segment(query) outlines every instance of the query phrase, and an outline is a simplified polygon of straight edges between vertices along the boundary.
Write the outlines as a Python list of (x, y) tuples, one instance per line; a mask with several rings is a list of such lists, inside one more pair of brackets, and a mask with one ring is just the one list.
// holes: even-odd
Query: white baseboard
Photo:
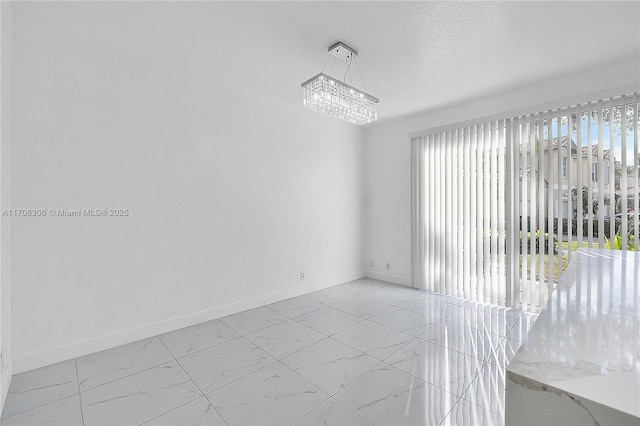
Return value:
[(295, 286), (287, 289), (213, 308), (180, 316), (133, 328), (72, 344), (65, 345), (40, 353), (13, 359), (13, 373), (16, 374), (83, 356), (122, 345), (173, 331), (243, 311), (312, 292), (365, 277), (364, 271), (356, 271), (351, 273), (325, 280)]
[(411, 279), (408, 277), (399, 276), (387, 273), (379, 272), (371, 270), (365, 270), (365, 277), (385, 281), (390, 283), (402, 285), (412, 287)]
[(10, 386), (13, 373), (13, 363), (11, 359), (9, 359), (6, 369), (2, 373), (0, 387), (0, 416), (1, 416), (8, 393), (9, 388)]

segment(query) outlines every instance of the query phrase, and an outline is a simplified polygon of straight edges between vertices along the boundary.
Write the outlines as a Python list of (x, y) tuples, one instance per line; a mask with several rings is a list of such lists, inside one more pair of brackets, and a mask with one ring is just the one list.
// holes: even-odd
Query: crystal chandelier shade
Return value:
[(323, 73), (320, 73), (302, 84), (304, 95), (303, 103), (306, 108), (322, 113), (336, 117), (340, 119), (354, 124), (361, 125), (369, 123), (377, 120), (377, 107), (378, 99), (347, 84), (332, 78)]
[[(377, 110), (378, 99), (373, 96), (346, 83), (324, 73), (324, 67), (322, 72), (302, 83), (303, 93), (303, 105), (307, 108), (358, 125), (362, 125), (376, 121), (378, 117)], [(348, 66), (345, 72), (345, 79), (358, 52), (341, 42), (339, 42), (329, 48), (329, 52), (334, 58), (334, 65), (337, 58), (344, 60)]]

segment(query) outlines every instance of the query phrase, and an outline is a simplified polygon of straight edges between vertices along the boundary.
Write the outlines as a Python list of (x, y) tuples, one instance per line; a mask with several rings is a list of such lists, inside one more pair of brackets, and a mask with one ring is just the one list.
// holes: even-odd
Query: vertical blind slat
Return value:
[[(561, 271), (563, 231), (562, 232), (563, 214), (562, 166), (562, 134), (561, 127), (562, 115), (560, 110), (558, 110), (555, 119), (555, 126), (558, 143), (557, 155), (555, 169), (556, 176), (555, 177), (557, 191), (551, 193), (556, 197), (554, 201), (555, 207), (555, 223), (557, 231), (549, 231), (555, 236), (555, 246), (554, 244), (555, 254), (554, 267), (552, 275), (554, 280), (549, 283), (554, 282)], [(550, 286), (549, 290), (549, 296), (554, 286)]]
[(547, 150), (547, 168), (546, 170), (550, 179), (546, 179), (546, 183), (548, 188), (547, 192), (547, 226), (545, 235), (547, 240), (547, 280), (544, 280), (544, 289), (540, 296), (540, 303), (543, 303), (544, 298), (549, 291), (549, 285), (553, 280), (554, 236), (552, 230), (553, 230), (554, 214), (554, 199), (553, 176), (554, 172), (553, 165), (553, 153), (551, 148), (552, 142), (552, 119), (549, 111), (548, 115), (546, 116), (547, 134), (549, 148)]
[[(435, 224), (435, 198), (436, 194), (435, 185), (435, 167), (429, 167), (429, 209), (429, 261), (428, 263), (429, 267), (427, 276), (429, 281), (427, 287), (431, 291), (435, 291), (435, 282), (436, 278), (435, 273), (436, 254), (434, 226)], [(436, 161), (435, 152), (435, 135), (429, 135), (428, 153), (429, 157), (428, 165), (431, 166), (435, 165)]]
[[(538, 262), (538, 279), (536, 285), (532, 290), (535, 290), (532, 295), (534, 303), (541, 304), (543, 300), (543, 284), (545, 280), (544, 269), (544, 256), (546, 244), (545, 231), (545, 181), (545, 165), (543, 152), (540, 151), (538, 157), (538, 170), (537, 174), (538, 180), (537, 184), (538, 200), (538, 250), (537, 254)], [(544, 117), (542, 112), (538, 117), (537, 127), (538, 141), (544, 141), (543, 129)], [(531, 149), (538, 150), (540, 147), (534, 144)]]
[[(526, 179), (530, 187), (529, 195), (531, 202), (531, 221), (529, 229), (530, 259), (532, 260), (528, 263), (530, 270), (530, 274), (527, 282), (525, 296), (526, 294), (526, 308), (532, 307), (533, 297), (533, 290), (537, 281), (537, 271), (538, 261), (536, 248), (540, 240), (538, 237), (539, 199), (537, 183), (538, 175), (535, 171), (537, 169), (538, 161), (534, 147), (536, 133), (536, 129), (533, 117), (529, 116), (527, 126), (526, 143), (528, 176)], [(528, 267), (525, 264), (523, 268)]]
[(497, 198), (497, 226), (498, 230), (497, 253), (498, 258), (497, 271), (497, 291), (498, 289), (497, 299), (499, 305), (504, 305), (506, 292), (505, 285), (505, 262), (504, 255), (506, 242), (505, 237), (505, 181), (504, 177), (505, 169), (505, 153), (504, 149), (505, 137), (505, 121), (501, 119), (498, 123), (498, 134), (496, 158), (497, 162), (497, 188), (496, 192)]
[(461, 164), (459, 160), (459, 138), (460, 136), (458, 128), (455, 132), (455, 138), (452, 142), (452, 163), (454, 163), (452, 169), (452, 197), (453, 215), (452, 219), (453, 235), (453, 248), (454, 252), (453, 259), (453, 289), (452, 293), (457, 297), (463, 297), (460, 290), (461, 278), (461, 269), (462, 265), (460, 261), (462, 259), (457, 255), (460, 251), (459, 245), (462, 228), (459, 226), (460, 210), (461, 205), (459, 197), (459, 179), (462, 172)]
[(594, 196), (593, 191), (595, 180), (593, 156), (592, 138), (593, 112), (590, 104), (587, 110), (587, 162), (588, 166), (587, 171), (587, 183), (588, 205), (588, 243), (589, 247), (593, 247), (594, 241), (593, 229), (594, 227), (594, 214), (593, 210)]
[(526, 130), (528, 125), (527, 121), (519, 120), (517, 134), (520, 153), (519, 176), (519, 180), (521, 188), (520, 197), (520, 230), (519, 249), (521, 252), (519, 261), (520, 269), (520, 278), (518, 283), (522, 293), (520, 296), (515, 295), (515, 298), (520, 300), (520, 305), (526, 310), (526, 301), (524, 295), (528, 288), (528, 267), (527, 269), (528, 246), (530, 242), (527, 236), (530, 235), (528, 228), (533, 217), (533, 213), (531, 209), (532, 201), (529, 195), (528, 188), (531, 183), (528, 171), (528, 162), (529, 156), (528, 147), (528, 134)]
[(491, 123), (483, 127), (483, 180), (484, 184), (482, 194), (484, 194), (483, 211), (483, 250), (484, 256), (483, 271), (484, 275), (483, 296), (483, 301), (489, 304), (491, 293), (491, 276), (490, 272), (491, 264), (490, 241), (491, 200), (490, 193), (490, 163), (491, 157), (490, 153), (491, 139)]
[(491, 214), (489, 231), (491, 242), (490, 240), (491, 259), (490, 257), (491, 267), (491, 304), (498, 304), (498, 288), (499, 284), (498, 267), (498, 245), (500, 226), (498, 222), (498, 160), (497, 156), (498, 144), (498, 123), (494, 122), (491, 131), (490, 164), (491, 208)]
[[(513, 202), (505, 204), (505, 216), (504, 230), (505, 234), (504, 261), (505, 273), (504, 277), (505, 291), (505, 305), (517, 307), (520, 305), (514, 299), (515, 292), (514, 287), (519, 280), (518, 256), (510, 256), (506, 253), (516, 253), (518, 250), (516, 244), (516, 238), (519, 233), (519, 223), (516, 219), (515, 213), (518, 209)], [(503, 179), (506, 200), (519, 200), (518, 189), (520, 185), (518, 180), (519, 168), (517, 160), (520, 154), (514, 155), (517, 151), (513, 146), (515, 120), (508, 118), (505, 122), (505, 136), (504, 153), (506, 162), (504, 170)]]
[(572, 257), (573, 245), (573, 198), (571, 192), (571, 185), (573, 174), (573, 152), (572, 129), (573, 122), (572, 115), (572, 111), (567, 111), (567, 138), (566, 165), (567, 189), (564, 193), (567, 199), (567, 214), (568, 248), (568, 261), (570, 261)]
[(577, 136), (577, 144), (576, 154), (577, 158), (576, 171), (577, 175), (576, 200), (576, 207), (577, 211), (576, 218), (578, 248), (582, 247), (583, 239), (583, 226), (584, 222), (583, 217), (583, 149), (582, 118), (582, 114), (580, 106), (578, 106), (576, 114)]
[(471, 293), (471, 243), (471, 217), (470, 213), (471, 205), (471, 192), (470, 188), (471, 182), (471, 167), (470, 154), (471, 150), (470, 127), (465, 127), (464, 132), (463, 148), (464, 150), (464, 198), (463, 202), (464, 210), (464, 241), (463, 245), (464, 273), (464, 290), (465, 297), (469, 298)]
[(637, 94), (634, 93), (632, 106), (633, 120), (633, 127), (632, 129), (633, 133), (634, 155), (634, 183), (633, 187), (634, 195), (633, 199), (634, 205), (634, 230), (635, 244), (634, 246), (635, 250), (640, 249), (640, 237), (639, 233), (640, 211), (640, 202), (639, 198), (640, 186), (638, 169), (640, 166), (638, 133), (640, 129), (638, 126), (638, 114), (640, 111), (640, 105), (638, 102)]
[[(563, 205), (563, 190), (562, 167), (562, 158), (563, 154), (562, 149), (562, 115), (559, 109), (555, 118), (556, 124), (556, 133), (558, 141), (557, 158), (557, 162), (556, 169), (557, 175), (555, 180), (557, 188), (557, 192), (555, 192), (556, 200), (555, 199), (556, 211), (555, 213), (556, 219), (557, 232), (552, 232), (556, 238), (556, 243), (555, 248), (556, 252), (553, 276), (554, 276), (554, 282), (561, 271), (563, 247), (562, 243), (563, 241), (563, 220), (564, 216)], [(551, 287), (550, 292), (553, 287)]]
[[(440, 221), (440, 205), (436, 205), (434, 209), (434, 220), (433, 231), (435, 239), (434, 244), (435, 245), (434, 249), (435, 257), (434, 270), (435, 277), (433, 285), (436, 292), (440, 292), (440, 282), (441, 278), (440, 273), (440, 265), (442, 262), (440, 247), (440, 240), (441, 242), (440, 232), (442, 232), (442, 224)], [(442, 200), (440, 187), (442, 159), (440, 157), (440, 132), (435, 136), (434, 147), (434, 166), (435, 172), (434, 174), (435, 180), (434, 184), (435, 200)]]
[(471, 138), (470, 161), (470, 197), (471, 201), (470, 210), (470, 222), (471, 226), (470, 241), (471, 258), (470, 261), (471, 285), (471, 298), (477, 301), (478, 271), (478, 231), (477, 223), (478, 225), (477, 176), (477, 159), (478, 155), (477, 140), (477, 126), (471, 126), (470, 140)]
[(604, 170), (608, 173), (609, 203), (608, 209), (609, 223), (609, 238), (610, 248), (614, 248), (615, 222), (614, 220), (615, 216), (615, 207), (616, 203), (615, 190), (616, 186), (614, 156), (614, 111), (613, 100), (609, 99), (609, 115), (608, 119), (609, 127), (609, 147), (608, 170)]
[(605, 209), (604, 198), (604, 180), (605, 170), (602, 170), (604, 165), (603, 138), (603, 111), (602, 102), (599, 100), (597, 109), (598, 119), (598, 141), (597, 152), (596, 175), (598, 190), (598, 242), (600, 247), (604, 247), (605, 242), (604, 213)]
[(444, 292), (448, 294), (453, 294), (451, 286), (453, 271), (453, 264), (450, 250), (448, 246), (451, 244), (448, 240), (452, 237), (451, 220), (453, 213), (451, 210), (452, 192), (451, 178), (452, 174), (451, 165), (451, 131), (446, 131), (444, 139), (444, 187), (445, 210), (444, 215), (444, 230), (443, 247), (445, 258), (445, 274), (444, 278), (445, 288)]
[(626, 99), (623, 95), (620, 108), (621, 136), (621, 160), (622, 164), (620, 188), (621, 192), (620, 201), (621, 199), (621, 237), (622, 235), (621, 247), (626, 249), (628, 244), (628, 228), (627, 224), (628, 216), (627, 212), (628, 210), (627, 185), (628, 187), (627, 176), (628, 171), (627, 164), (626, 116), (627, 107), (626, 103)]
[[(441, 202), (438, 207), (439, 221), (437, 231), (440, 237), (438, 250), (441, 261), (439, 269), (438, 288), (438, 292), (445, 293), (445, 274), (446, 256), (444, 244), (445, 240), (444, 237), (445, 229), (445, 202)], [(444, 133), (441, 133), (438, 142), (438, 161), (440, 165), (440, 169), (438, 174), (439, 196), (440, 200), (445, 201), (446, 194), (445, 191), (445, 175), (446, 171), (444, 161), (444, 149), (445, 145), (444, 137)]]
[[(456, 216), (457, 221), (456, 230), (456, 277), (457, 293), (458, 297), (464, 297), (464, 252), (463, 248), (465, 228), (463, 223), (464, 215), (464, 188), (463, 181), (465, 173), (463, 151), (464, 129), (459, 129), (456, 139), (457, 162), (456, 160), (457, 188), (456, 190), (457, 200), (455, 204), (456, 208)], [(462, 253), (462, 258), (458, 255)]]
[(483, 154), (482, 139), (483, 141), (482, 133), (483, 129), (481, 125), (477, 125), (475, 131), (476, 137), (475, 141), (476, 151), (476, 166), (475, 171), (476, 193), (476, 233), (475, 237), (476, 251), (476, 272), (475, 299), (482, 300), (482, 289), (484, 285), (484, 271), (483, 267), (484, 263), (483, 242), (484, 219), (483, 215), (484, 211), (483, 201), (484, 203), (483, 190), (483, 186), (482, 171), (484, 154)]

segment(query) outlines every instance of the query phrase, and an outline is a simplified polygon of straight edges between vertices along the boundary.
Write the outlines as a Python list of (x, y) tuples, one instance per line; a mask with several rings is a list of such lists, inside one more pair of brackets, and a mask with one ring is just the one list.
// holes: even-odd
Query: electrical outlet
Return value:
[(387, 262), (386, 265), (386, 270), (391, 270), (391, 266), (390, 262)]
[(371, 258), (368, 262), (368, 265), (370, 268), (373, 267), (373, 261)]
[(300, 280), (304, 280), (305, 278), (305, 274), (304, 272), (300, 272)]

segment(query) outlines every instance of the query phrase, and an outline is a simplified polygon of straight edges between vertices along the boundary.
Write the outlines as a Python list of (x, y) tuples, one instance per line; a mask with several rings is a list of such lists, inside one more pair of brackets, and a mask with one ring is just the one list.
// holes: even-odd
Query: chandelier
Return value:
[[(377, 106), (379, 99), (367, 93), (366, 88), (357, 64), (354, 60), (358, 52), (340, 41), (339, 42), (330, 47), (328, 51), (330, 55), (321, 72), (303, 83), (302, 85), (304, 95), (303, 104), (306, 108), (335, 117), (354, 124), (363, 125), (377, 120)], [(354, 61), (365, 91), (360, 90), (346, 83), (347, 74), (352, 85), (350, 70)], [(338, 58), (346, 62), (346, 70), (342, 81), (329, 75)], [(333, 63), (328, 74), (324, 74), (324, 70), (333, 55)]]

